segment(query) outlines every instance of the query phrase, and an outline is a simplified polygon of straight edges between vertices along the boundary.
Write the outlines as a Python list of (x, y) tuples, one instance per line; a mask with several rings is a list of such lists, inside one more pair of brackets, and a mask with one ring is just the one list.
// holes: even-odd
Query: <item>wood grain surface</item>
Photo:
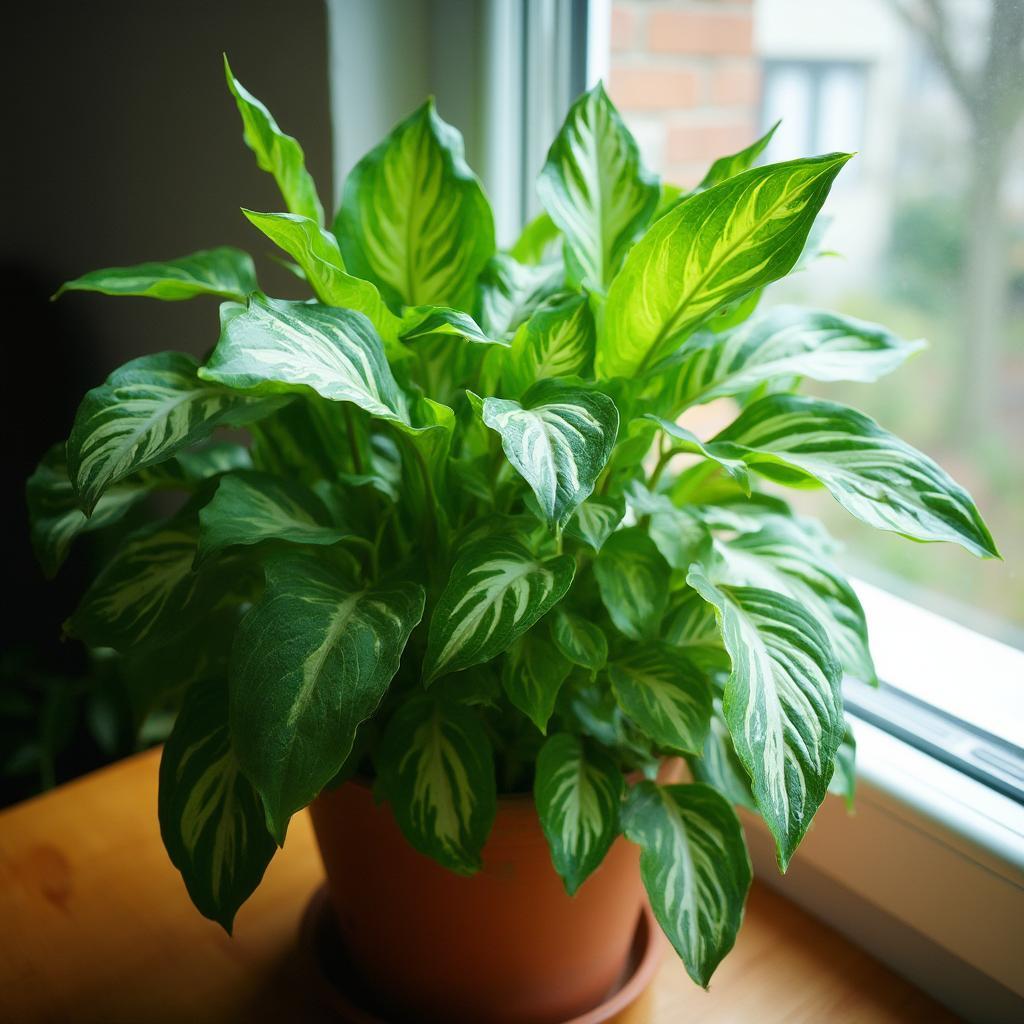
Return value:
[[(159, 752), (153, 750), (0, 813), (0, 1022), (9, 1023), (140, 1024), (147, 1022), (317, 1022), (330, 1020), (316, 1003), (296, 941), (300, 915), (323, 874), (307, 814), (298, 815), (292, 823), (286, 847), (270, 865), (263, 884), (237, 916), (234, 939), (196, 913), (160, 842), (156, 812), (156, 783)], [(694, 986), (674, 957), (667, 956), (656, 983), (652, 1024), (688, 1024), (692, 1022), (830, 1022), (948, 1021), (953, 1019), (912, 986), (774, 893), (755, 884), (738, 945), (716, 974), (709, 993)]]

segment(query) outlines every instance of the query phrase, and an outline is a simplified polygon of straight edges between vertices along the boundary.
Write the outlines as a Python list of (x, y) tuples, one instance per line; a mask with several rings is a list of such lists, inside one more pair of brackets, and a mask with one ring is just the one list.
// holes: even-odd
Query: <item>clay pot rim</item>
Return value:
[[(500, 808), (502, 804), (516, 806), (526, 803), (533, 805), (534, 796), (532, 791), (522, 793), (508, 794), (498, 794), (497, 803)], [(355, 775), (341, 785), (354, 784), (363, 789), (372, 790), (376, 780), (362, 775)]]
[[(533, 790), (521, 793), (507, 794), (498, 794), (497, 799), (498, 806), (519, 806), (528, 803), (532, 806), (534, 801)], [(376, 780), (363, 775), (354, 775), (341, 784), (354, 784), (364, 789), (372, 790)], [(627, 784), (633, 785), (645, 779), (643, 772), (637, 770), (629, 773), (624, 773), (624, 779)], [(662, 769), (664, 770), (679, 760), (675, 755), (662, 759)], [(671, 781), (679, 781), (675, 779)]]

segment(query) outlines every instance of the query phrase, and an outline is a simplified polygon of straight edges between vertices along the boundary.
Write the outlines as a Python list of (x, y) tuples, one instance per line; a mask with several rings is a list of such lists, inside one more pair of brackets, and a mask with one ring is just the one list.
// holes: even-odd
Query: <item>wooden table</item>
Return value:
[[(233, 940), (193, 910), (179, 876), (167, 860), (158, 833), (156, 807), (157, 751), (130, 759), (0, 813), (0, 1021), (11, 1024), (199, 1022), (327, 1021), (310, 997), (295, 945), (299, 918), (322, 873), (307, 814), (295, 817), (285, 850), (274, 859), (260, 888), (238, 915)], [(944, 1021), (953, 1019), (922, 994), (833, 932), (762, 886), (754, 885), (738, 945), (719, 970), (708, 994), (692, 984), (675, 958), (667, 957), (658, 979), (653, 1024), (701, 1022), (838, 1022)]]

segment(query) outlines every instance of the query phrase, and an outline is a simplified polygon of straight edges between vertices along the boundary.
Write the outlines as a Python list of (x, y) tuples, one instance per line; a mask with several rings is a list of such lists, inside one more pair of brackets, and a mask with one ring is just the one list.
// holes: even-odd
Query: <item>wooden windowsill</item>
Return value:
[[(295, 816), (285, 849), (272, 861), (262, 886), (237, 916), (234, 939), (193, 910), (179, 876), (166, 858), (159, 836), (156, 811), (157, 750), (130, 759), (0, 813), (0, 1020), (29, 1024), (40, 1022), (140, 1022), (325, 1021), (298, 978), (295, 949), (299, 918), (323, 874), (307, 815)], [(918, 1020), (933, 1023), (954, 1019), (924, 995), (836, 934), (762, 886), (754, 884), (737, 947), (716, 974), (709, 993), (693, 985), (675, 958), (667, 955), (656, 985), (653, 1024), (690, 1024), (694, 1022), (880, 1022)]]

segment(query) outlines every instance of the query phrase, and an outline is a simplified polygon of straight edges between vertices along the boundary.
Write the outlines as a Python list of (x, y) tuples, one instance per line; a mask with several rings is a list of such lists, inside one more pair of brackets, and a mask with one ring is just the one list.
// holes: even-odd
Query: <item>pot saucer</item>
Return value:
[[(316, 890), (305, 910), (300, 927), (301, 951), (320, 1001), (331, 1010), (342, 1024), (413, 1024), (409, 1018), (394, 1018), (383, 1016), (375, 1009), (372, 994), (368, 992), (348, 960), (335, 922), (325, 884)], [(627, 965), (615, 990), (599, 1007), (557, 1024), (646, 1024), (649, 1019), (653, 984), (662, 955), (664, 943), (650, 908), (646, 905), (638, 922)]]

